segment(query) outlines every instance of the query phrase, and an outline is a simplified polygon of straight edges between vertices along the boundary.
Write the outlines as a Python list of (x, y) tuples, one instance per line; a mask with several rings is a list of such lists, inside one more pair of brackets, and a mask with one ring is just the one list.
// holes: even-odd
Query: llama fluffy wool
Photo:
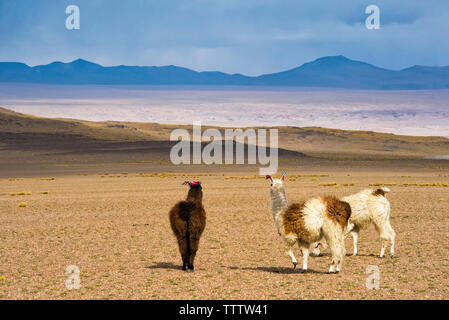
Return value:
[[(390, 204), (386, 197), (386, 193), (390, 192), (390, 189), (386, 187), (375, 189), (366, 189), (352, 195), (342, 198), (341, 200), (349, 203), (351, 207), (351, 216), (348, 225), (347, 234), (351, 233), (353, 240), (353, 255), (357, 255), (358, 251), (357, 242), (358, 244), (358, 235), (361, 230), (365, 229), (373, 223), (379, 235), (381, 240), (381, 246), (380, 257), (384, 257), (385, 251), (389, 243), (390, 245), (390, 253), (392, 257), (394, 256), (395, 232), (391, 226), (390, 221)], [(319, 246), (326, 247), (325, 241), (321, 241), (318, 243), (314, 244), (314, 254), (317, 255), (320, 253)]]
[(284, 176), (280, 179), (274, 179), (268, 176), (271, 182), (271, 187), (270, 191), (273, 217), (277, 228), (285, 244), (286, 254), (290, 256), (295, 268), (297, 264), (297, 260), (293, 253), (292, 248), (297, 242), (303, 254), (303, 270), (306, 271), (308, 267), (308, 260), (310, 244), (319, 240), (324, 237), (329, 245), (332, 255), (332, 259), (329, 272), (340, 272), (345, 254), (344, 235), (347, 224), (351, 211), (348, 204), (333, 197), (320, 197), (311, 199), (303, 203), (296, 203), (289, 206), (288, 205), (284, 187)]
[(199, 245), (200, 238), (204, 230), (206, 223), (206, 213), (202, 204), (203, 193), (200, 181), (190, 182), (185, 181), (184, 185), (188, 183), (190, 188), (186, 200), (178, 202), (170, 211), (169, 214), (170, 224), (174, 234), (177, 237), (179, 250), (182, 258), (183, 264), (182, 270), (194, 271), (194, 261)]

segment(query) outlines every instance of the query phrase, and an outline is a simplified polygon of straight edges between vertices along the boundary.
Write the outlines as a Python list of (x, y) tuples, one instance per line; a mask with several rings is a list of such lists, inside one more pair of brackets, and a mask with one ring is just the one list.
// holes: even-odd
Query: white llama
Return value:
[[(385, 187), (374, 189), (366, 189), (352, 195), (342, 198), (341, 200), (349, 203), (351, 207), (351, 216), (348, 223), (348, 227), (346, 235), (350, 232), (353, 238), (353, 256), (357, 255), (358, 251), (357, 244), (359, 231), (365, 229), (373, 223), (380, 236), (381, 242), (381, 246), (380, 257), (384, 257), (385, 251), (389, 242), (390, 246), (390, 251), (391, 257), (394, 257), (395, 232), (390, 224), (390, 204), (386, 197), (386, 193), (390, 192), (390, 188)], [(319, 245), (326, 249), (326, 245), (324, 241), (319, 242), (314, 244), (313, 254), (318, 256), (320, 252)]]
[(292, 250), (292, 248), (297, 242), (303, 254), (303, 271), (307, 270), (310, 244), (320, 240), (324, 237), (329, 245), (332, 255), (332, 260), (328, 273), (339, 272), (341, 268), (345, 254), (344, 237), (345, 231), (351, 211), (350, 207), (347, 203), (330, 196), (314, 198), (302, 203), (295, 203), (288, 206), (284, 186), (284, 181), (285, 173), (283, 173), (280, 179), (274, 179), (270, 176), (265, 177), (271, 181), (271, 189), (270, 191), (273, 217), (277, 228), (285, 244), (286, 254), (291, 257), (295, 269), (297, 262)]

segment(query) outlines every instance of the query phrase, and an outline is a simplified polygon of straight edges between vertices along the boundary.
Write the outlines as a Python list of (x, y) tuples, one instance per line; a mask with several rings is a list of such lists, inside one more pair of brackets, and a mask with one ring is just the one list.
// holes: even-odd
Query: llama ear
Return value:
[(186, 180), (186, 181), (183, 182), (182, 185), (186, 185), (188, 182), (190, 185), (190, 182)]
[(284, 181), (285, 179), (286, 172), (284, 171), (281, 176), (281, 180)]

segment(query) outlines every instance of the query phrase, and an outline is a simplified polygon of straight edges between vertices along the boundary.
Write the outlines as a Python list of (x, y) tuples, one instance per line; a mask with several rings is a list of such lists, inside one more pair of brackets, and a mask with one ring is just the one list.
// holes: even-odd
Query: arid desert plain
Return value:
[[(285, 184), (289, 204), (324, 194), (343, 196), (368, 188), (386, 185), (392, 190), (387, 196), (392, 205), (391, 223), (397, 234), (395, 258), (379, 258), (380, 242), (374, 227), (360, 233), (358, 256), (347, 256), (340, 274), (327, 274), (330, 261), (329, 250), (319, 257), (310, 257), (308, 273), (293, 269), (274, 226), (270, 205), (269, 184), (259, 173), (258, 165), (172, 165), (168, 158), (170, 147), (175, 143), (168, 141), (170, 131), (178, 126), (131, 122), (92, 122), (76, 120), (42, 118), (0, 109), (0, 270), (0, 299), (321, 299), (449, 299), (449, 216), (449, 161), (423, 158), (448, 154), (449, 139), (441, 137), (404, 136), (382, 133), (316, 128), (279, 127), (280, 169), (288, 172)], [(183, 272), (177, 246), (168, 221), (168, 211), (176, 202), (185, 198), (188, 188), (180, 184), (185, 180), (202, 180), (207, 224), (201, 240), (194, 273)], [(72, 264), (80, 269), (80, 289), (67, 290), (65, 269)], [(367, 266), (378, 266), (380, 273), (380, 289), (367, 289)], [(352, 253), (352, 241), (349, 236), (346, 240), (346, 253)], [(294, 253), (301, 262), (299, 249)]]

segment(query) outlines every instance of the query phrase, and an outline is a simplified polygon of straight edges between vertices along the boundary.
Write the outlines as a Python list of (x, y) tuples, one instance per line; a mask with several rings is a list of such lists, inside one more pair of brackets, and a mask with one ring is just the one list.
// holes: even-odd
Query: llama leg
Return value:
[(179, 249), (182, 259), (183, 263), (182, 270), (187, 270), (188, 259), (187, 250), (187, 243), (186, 239), (182, 239), (182, 238), (178, 240)]
[(395, 233), (392, 228), (392, 234), (390, 238), (390, 243), (391, 245), (390, 250), (391, 258), (395, 257), (394, 256), (394, 252), (395, 240)]
[(294, 255), (292, 248), (293, 246), (296, 242), (296, 240), (289, 239), (285, 239), (285, 251), (288, 256), (290, 256), (293, 264), (293, 268), (295, 269), (297, 265), (297, 261)]
[(384, 229), (388, 230), (389, 239), (390, 245), (390, 254), (392, 258), (394, 257), (394, 253), (395, 237), (396, 236), (395, 232), (392, 228), (389, 222), (386, 223), (386, 228)]
[(303, 244), (301, 245), (301, 249), (303, 256), (303, 271), (307, 271), (308, 267), (309, 248), (309, 245), (307, 244)]
[(335, 272), (336, 264), (337, 262), (335, 258), (333, 256), (331, 263), (328, 273), (333, 273)]
[(357, 248), (358, 238), (358, 231), (353, 230), (352, 232), (351, 230), (351, 234), (353, 238), (353, 256), (356, 256), (358, 252)]
[(192, 271), (194, 271), (194, 260), (196, 256), (196, 250), (195, 252), (191, 252), (189, 261), (188, 268)]
[(380, 258), (383, 258), (385, 254), (385, 249), (387, 248), (388, 244), (390, 241), (390, 235), (389, 230), (387, 225), (386, 224), (377, 227), (378, 230), (380, 235), (381, 245)]
[(340, 272), (344, 257), (345, 253), (344, 239), (344, 235), (342, 234), (340, 235), (336, 234), (331, 236), (326, 239), (328, 243), (331, 252), (332, 258), (331, 264), (329, 269), (329, 273), (331, 273), (336, 272), (336, 273)]
[(336, 271), (337, 273), (341, 271), (341, 269), (345, 255), (346, 255), (345, 244), (345, 238), (343, 233), (339, 239), (338, 246), (338, 252), (339, 258), (337, 264)]
[(382, 238), (381, 239), (381, 245), (380, 258), (383, 258), (385, 253), (385, 249), (386, 249), (388, 243), (388, 239)]
[(341, 269), (346, 252), (345, 249), (344, 236), (342, 235), (338, 242), (337, 248), (338, 247), (337, 251), (338, 253), (338, 259), (337, 263), (336, 270), (337, 273), (341, 271)]
[(387, 248), (388, 244), (390, 244), (390, 253), (393, 258), (394, 254), (394, 251), (395, 233), (390, 224), (389, 220), (381, 225), (376, 225), (376, 228), (379, 233), (381, 241), (381, 247), (380, 258), (384, 257), (385, 253), (385, 249)]
[(329, 238), (327, 239), (326, 239), (330, 248), (331, 253), (332, 257), (331, 264), (329, 269), (329, 273), (334, 273), (336, 268), (337, 260), (338, 260), (336, 256), (336, 250), (334, 241)]
[(189, 260), (188, 266), (190, 270), (194, 271), (194, 262), (199, 245), (199, 239), (191, 238), (190, 241), (191, 250)]

